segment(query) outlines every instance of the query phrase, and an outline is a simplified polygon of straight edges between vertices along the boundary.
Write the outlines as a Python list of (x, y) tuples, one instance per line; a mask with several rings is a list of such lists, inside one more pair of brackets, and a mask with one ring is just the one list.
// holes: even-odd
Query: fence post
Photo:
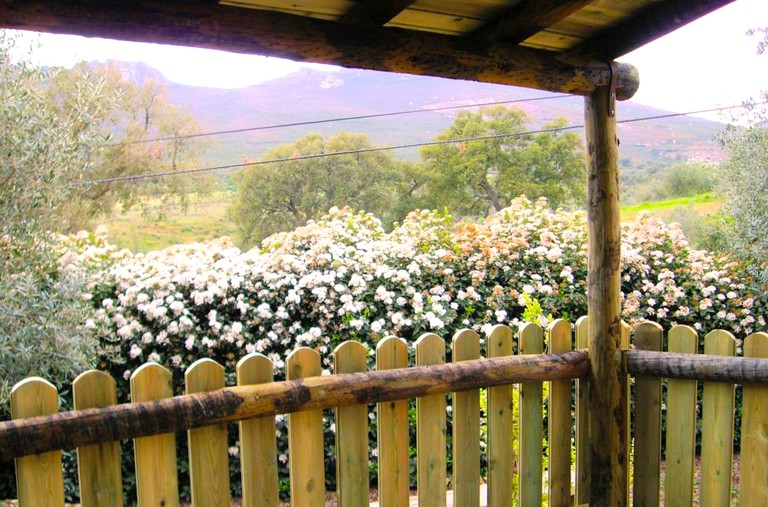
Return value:
[[(322, 421), (322, 409), (292, 413), (288, 417), (289, 453), (291, 496), (291, 507), (325, 507), (325, 497), (324, 448)], [(306, 347), (302, 347), (293, 351), (286, 359), (286, 380), (293, 380), (322, 375), (321, 360), (317, 351)]]
[(620, 269), (621, 249), (619, 203), (618, 144), (615, 109), (615, 92), (607, 86), (600, 86), (585, 99), (588, 181), (588, 303), (591, 388), (589, 392), (590, 408), (590, 494), (589, 503), (591, 507), (620, 507), (628, 505), (628, 463), (626, 374), (621, 357), (621, 288)]
[[(242, 485), (244, 507), (274, 507), (279, 503), (278, 482), (278, 471), (276, 445), (276, 426), (274, 417), (261, 417), (240, 421), (239, 424)], [(263, 354), (253, 353), (242, 358), (236, 365), (238, 385), (244, 385), (268, 383), (273, 382), (273, 362)]]
[[(571, 507), (571, 432), (572, 428), (571, 405), (572, 398), (571, 393), (572, 382), (568, 380), (550, 381), (548, 427), (549, 465), (549, 490), (548, 506), (553, 507)], [(567, 320), (557, 319), (549, 326), (549, 353), (560, 353), (572, 350), (572, 338), (571, 324)]]
[[(693, 503), (694, 462), (697, 410), (697, 381), (693, 380), (669, 379), (668, 384), (666, 432), (666, 458), (665, 499), (666, 507), (691, 507)], [(668, 333), (668, 352), (694, 354), (698, 352), (698, 336), (695, 330), (688, 326), (675, 326)]]
[[(369, 502), (369, 478), (368, 439), (368, 405), (364, 404), (336, 408), (336, 444), (337, 494), (339, 507), (351, 507), (365, 505)], [(353, 341), (346, 341), (335, 348), (333, 355), (335, 374), (367, 372), (367, 349), (363, 344)]]
[[(419, 507), (446, 507), (446, 396), (441, 394), (417, 397), (417, 482)], [(424, 366), (441, 364), (445, 363), (445, 343), (443, 339), (435, 334), (428, 333), (421, 336), (415, 343), (417, 366)]]
[[(77, 448), (78, 469), (81, 503), (82, 507), (105, 506), (123, 506), (123, 500), (121, 466), (121, 458), (119, 442), (114, 441), (89, 446), (85, 446)], [(115, 405), (117, 403), (116, 384), (113, 378), (103, 371), (91, 370), (80, 374), (73, 382), (73, 390), (74, 408), (77, 410)]]
[[(452, 475), (453, 495), (453, 505), (463, 507), (479, 507), (480, 447), (479, 390), (453, 393), (453, 410), (452, 414), (453, 432), (452, 448), (453, 452), (453, 471)], [(457, 332), (453, 338), (452, 357), (454, 363), (465, 360), (478, 359), (480, 354), (479, 335), (473, 330), (465, 329)]]
[[(521, 384), (520, 389), (520, 506), (525, 507), (541, 506), (542, 502), (543, 432), (543, 406), (542, 402), (543, 382), (529, 382)], [(543, 353), (543, 329), (537, 324), (527, 323), (520, 329), (518, 355)]]
[[(189, 465), (192, 503), (197, 505), (229, 507), (231, 503), (229, 477), (229, 461), (226, 423), (188, 430)], [(191, 394), (211, 391), (225, 387), (224, 367), (207, 357), (196, 361), (185, 372), (186, 393)]]
[[(377, 436), (379, 467), (378, 489), (379, 495), (379, 503), (381, 507), (407, 507), (409, 503), (409, 437), (408, 400), (399, 400), (377, 404)], [(388, 336), (376, 345), (376, 367), (378, 371), (399, 368), (406, 368), (408, 364), (408, 347), (402, 340), (393, 336)]]
[[(515, 500), (515, 475), (517, 472), (517, 459), (515, 453), (515, 442), (509, 435), (513, 435), (514, 413), (514, 386), (510, 384), (488, 388), (488, 432), (487, 453), (488, 469), (487, 506), (513, 505)], [(488, 358), (511, 356), (513, 352), (513, 336), (512, 331), (507, 325), (495, 325), (487, 336), (486, 345)]]
[[(701, 507), (711, 507), (726, 506), (730, 504), (732, 466), (733, 428), (735, 404), (735, 385), (726, 383), (704, 382), (704, 388), (702, 413), (701, 485), (700, 500)], [(714, 330), (705, 337), (704, 353), (710, 355), (735, 356), (736, 341), (731, 333), (721, 330)]]
[[(577, 507), (588, 503), (589, 497), (589, 424), (589, 376), (587, 375), (577, 380), (576, 391), (576, 468), (575, 503)], [(584, 349), (589, 347), (588, 324), (588, 317), (582, 316), (575, 323), (575, 337), (576, 349)]]
[[(16, 458), (17, 492), (20, 505), (29, 506), (63, 507), (64, 503), (61, 451), (54, 451), (41, 454)], [(14, 385), (10, 395), (12, 419), (19, 419), (56, 413), (58, 409), (57, 389), (50, 382), (38, 377), (29, 377)]]
[[(151, 506), (178, 507), (179, 503), (176, 451), (176, 440), (174, 432), (134, 439), (135, 467), (136, 475), (137, 497), (139, 506)], [(146, 363), (134, 371), (130, 379), (131, 402), (153, 401), (173, 397), (172, 376), (168, 370), (156, 363)]]
[[(636, 377), (635, 383), (634, 444), (634, 468), (633, 505), (639, 507), (659, 507), (660, 466), (661, 452), (661, 404), (662, 390), (661, 377)], [(662, 351), (663, 330), (659, 324), (652, 322), (644, 322), (635, 327), (635, 345), (638, 350)]]
[[(768, 475), (768, 440), (765, 432), (768, 427), (768, 385), (743, 385), (741, 448), (741, 469), (739, 507), (763, 507), (768, 505), (768, 484), (765, 479)], [(760, 332), (749, 335), (744, 342), (744, 357), (768, 358), (768, 333)]]

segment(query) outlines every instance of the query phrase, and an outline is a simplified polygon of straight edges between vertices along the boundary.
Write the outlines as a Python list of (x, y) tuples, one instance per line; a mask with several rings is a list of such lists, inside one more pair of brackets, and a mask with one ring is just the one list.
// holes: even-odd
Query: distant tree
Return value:
[(685, 197), (698, 195), (713, 190), (716, 167), (713, 163), (705, 160), (689, 160), (689, 161), (677, 163), (673, 165), (664, 173), (663, 180), (661, 187), (661, 198)]
[(363, 134), (342, 133), (327, 139), (316, 132), (301, 138), (294, 143), (278, 146), (262, 157), (260, 161), (277, 160), (281, 162), (253, 165), (240, 170), (236, 175), (237, 195), (229, 213), (239, 228), (243, 243), (250, 246), (272, 233), (296, 228), (311, 219), (320, 217), (332, 207), (348, 207), (374, 213), (386, 223), (396, 220), (404, 214), (404, 203), (415, 197), (424, 182), (415, 172), (408, 179), (410, 165), (396, 160), (387, 151), (372, 151), (302, 159), (306, 156), (372, 149), (371, 141)]
[(626, 197), (628, 202), (635, 202), (658, 201), (680, 197), (689, 197), (712, 191), (714, 187), (716, 165), (706, 160), (689, 160), (675, 163), (654, 173), (646, 173), (641, 181), (636, 183), (629, 188)]
[(725, 212), (731, 219), (731, 230), (728, 236), (729, 249), (746, 263), (746, 269), (752, 274), (759, 285), (768, 291), (768, 129), (758, 124), (748, 127), (730, 127), (723, 137), (723, 143), (727, 158), (718, 171), (717, 188), (724, 199), (723, 207)]
[[(85, 151), (83, 155), (89, 164), (76, 175), (80, 180), (91, 181), (155, 173), (170, 173), (195, 166), (203, 144), (199, 139), (187, 137), (199, 133), (201, 129), (195, 117), (184, 109), (168, 102), (168, 90), (166, 85), (150, 78), (140, 85), (127, 79), (114, 61), (96, 65), (81, 63), (70, 69), (60, 69), (47, 81), (46, 98), (53, 103), (58, 116), (73, 117), (72, 111), (88, 107), (91, 111), (91, 120), (96, 122), (100, 136), (109, 141)], [(185, 209), (191, 195), (203, 192), (211, 187), (211, 176), (183, 174), (123, 182), (117, 181), (83, 185), (68, 203), (62, 214), (60, 228), (73, 230), (89, 224), (93, 217), (111, 212), (117, 203), (124, 209), (147, 204), (149, 198), (165, 202), (177, 202)], [(158, 138), (168, 140), (150, 141)]]
[(581, 139), (577, 134), (557, 130), (567, 126), (565, 118), (558, 118), (542, 128), (553, 131), (536, 134), (522, 152), (519, 167), (513, 167), (514, 171), (506, 171), (500, 186), (508, 200), (524, 194), (533, 198), (541, 196), (547, 197), (551, 207), (555, 208), (566, 205), (574, 205), (583, 206), (586, 192), (585, 163)]
[[(424, 147), (421, 154), (425, 168), (430, 177), (427, 188), (430, 194), (437, 197), (452, 212), (461, 216), (483, 216), (506, 207), (514, 197), (523, 194), (533, 197), (546, 196), (555, 207), (575, 202), (583, 196), (585, 167), (579, 137), (573, 133), (547, 132), (534, 135), (526, 133), (528, 117), (521, 109), (493, 106), (482, 108), (476, 112), (465, 110), (459, 112), (450, 127), (435, 139), (460, 141)], [(557, 128), (565, 127), (565, 120), (559, 119), (544, 128)], [(478, 140), (461, 141), (461, 139), (482, 138)]]

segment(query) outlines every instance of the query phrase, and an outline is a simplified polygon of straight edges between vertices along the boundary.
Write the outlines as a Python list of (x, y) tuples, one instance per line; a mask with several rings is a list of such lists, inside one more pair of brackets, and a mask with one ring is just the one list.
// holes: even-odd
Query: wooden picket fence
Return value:
[[(446, 473), (446, 395), (438, 394), (417, 397), (417, 481), (419, 506), (446, 506), (446, 489), (453, 489), (453, 505), (475, 507), (487, 505), (555, 506), (583, 505), (588, 503), (587, 379), (550, 381), (548, 398), (548, 439), (544, 451), (543, 382), (521, 383), (517, 407), (512, 385), (497, 385), (487, 390), (487, 497), (480, 498), (480, 397), (477, 389), (452, 394), (453, 443), (452, 478)], [(633, 505), (658, 506), (660, 495), (662, 383), (667, 381), (665, 505), (692, 506), (697, 406), (695, 380), (664, 380), (652, 377), (636, 377), (635, 382)], [(734, 385), (708, 382), (703, 387), (700, 506), (730, 505), (734, 402)], [(311, 410), (288, 414), (291, 505), (319, 507), (326, 502), (322, 410)], [(377, 403), (378, 494), (381, 507), (409, 505), (408, 399)], [(369, 505), (369, 474), (368, 405), (355, 405), (336, 408), (337, 496), (341, 507)], [(740, 507), (768, 505), (768, 384), (744, 386), (743, 399)], [(279, 502), (275, 417), (258, 417), (238, 422), (244, 506), (274, 506)], [(230, 506), (229, 457), (226, 423), (188, 430), (189, 468), (193, 506)], [(179, 506), (175, 434), (163, 433), (134, 439), (138, 505)], [(554, 321), (547, 330), (528, 323), (515, 335), (509, 327), (498, 325), (484, 338), (487, 358), (543, 353), (546, 341), (550, 355), (586, 347), (588, 319), (580, 318), (574, 326), (564, 320)], [(105, 442), (77, 448), (80, 496), (83, 506), (123, 505), (120, 455), (118, 442)], [(15, 459), (20, 506), (63, 506), (63, 483), (60, 450)], [(45, 380), (29, 377), (15, 386), (12, 393), (12, 414), (15, 420), (57, 412), (57, 389)], [(75, 410), (115, 405), (115, 381), (102, 371), (90, 371), (78, 376), (73, 385)], [(158, 364), (146, 364), (132, 373), (131, 402), (160, 400), (172, 397), (171, 373)], [(187, 394), (215, 391), (225, 386), (224, 367), (209, 359), (200, 359), (185, 372)], [(334, 374), (366, 372), (369, 352), (360, 342), (344, 342), (333, 353)], [(273, 382), (273, 363), (261, 354), (250, 354), (238, 362), (237, 385), (265, 384)], [(287, 381), (321, 376), (321, 358), (315, 350), (300, 347), (285, 359)], [(401, 339), (389, 337), (377, 343), (376, 370), (409, 368), (409, 349)], [(446, 361), (446, 342), (436, 334), (424, 334), (415, 343), (415, 366), (439, 365)], [(450, 346), (454, 363), (480, 358), (480, 336), (469, 329), (455, 333)], [(661, 350), (664, 335), (658, 324), (642, 323), (634, 329), (634, 346), (640, 350)], [(681, 325), (668, 332), (669, 352), (697, 353), (695, 330)], [(704, 354), (734, 356), (736, 340), (729, 333), (715, 330), (706, 337)], [(746, 357), (768, 357), (768, 334), (756, 332), (743, 342)], [(519, 442), (511, 440), (514, 418), (519, 416)], [(629, 349), (630, 328), (623, 326), (623, 348)], [(516, 473), (519, 479), (517, 492), (512, 479)], [(548, 470), (542, 467), (546, 451)]]
[[(697, 403), (697, 380), (668, 379), (666, 389), (665, 480), (663, 490), (667, 506), (693, 506), (697, 415), (700, 415), (701, 429), (700, 479), (698, 501), (702, 507), (717, 506), (762, 507), (768, 506), (768, 384), (746, 384), (742, 385), (741, 441), (739, 488), (735, 491), (733, 482), (733, 450), (735, 407), (735, 384), (722, 382), (704, 382), (702, 403)], [(635, 386), (633, 494), (634, 505), (659, 506), (662, 405), (662, 378), (636, 377)], [(667, 332), (668, 352), (688, 354), (698, 354), (698, 335), (692, 327), (676, 326)], [(715, 330), (705, 336), (703, 353), (712, 356), (736, 357), (737, 341), (729, 331)], [(664, 333), (657, 323), (645, 322), (634, 328), (634, 345), (638, 350), (661, 351)], [(743, 343), (743, 356), (747, 358), (768, 358), (768, 334), (761, 332), (748, 335)]]

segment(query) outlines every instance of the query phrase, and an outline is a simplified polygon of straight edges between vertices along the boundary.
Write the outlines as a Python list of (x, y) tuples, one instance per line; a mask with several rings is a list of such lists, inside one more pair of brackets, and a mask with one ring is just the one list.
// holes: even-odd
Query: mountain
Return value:
[[(206, 164), (227, 164), (256, 159), (277, 144), (290, 143), (308, 132), (320, 132), (328, 136), (344, 131), (365, 133), (378, 145), (411, 145), (429, 141), (448, 127), (458, 108), (436, 111), (430, 109), (449, 107), (470, 107), (477, 104), (504, 101), (528, 101), (515, 104), (525, 110), (531, 118), (530, 127), (535, 130), (558, 116), (566, 117), (569, 125), (583, 125), (583, 98), (573, 96), (560, 96), (534, 90), (473, 82), (349, 69), (330, 71), (303, 69), (292, 74), (249, 87), (237, 89), (219, 89), (189, 86), (168, 82), (171, 102), (187, 108), (198, 117), (205, 131), (236, 130), (405, 111), (420, 111), (416, 113), (256, 130), (217, 136), (206, 156)], [(725, 126), (720, 123), (693, 117), (672, 117), (620, 125), (622, 165), (627, 172), (643, 167), (668, 165), (674, 161), (698, 156), (720, 159), (720, 149), (712, 140)], [(669, 112), (627, 101), (618, 104), (619, 120), (661, 116)], [(127, 64), (130, 76), (157, 76), (157, 71), (140, 64)], [(418, 147), (393, 151), (396, 157), (418, 160)], [(529, 101), (546, 97), (550, 100)]]

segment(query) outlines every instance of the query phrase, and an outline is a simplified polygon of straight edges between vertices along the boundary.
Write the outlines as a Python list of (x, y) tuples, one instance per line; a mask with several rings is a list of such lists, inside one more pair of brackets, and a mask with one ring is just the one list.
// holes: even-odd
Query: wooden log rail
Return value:
[(627, 372), (632, 375), (639, 376), (647, 376), (739, 384), (768, 383), (768, 359), (662, 352), (658, 352), (638, 350), (625, 350), (624, 356)]
[(305, 378), (297, 380), (246, 386), (230, 387), (210, 392), (179, 396), (159, 401), (127, 404), (0, 422), (0, 462), (23, 456), (105, 442), (181, 431), (224, 422), (238, 421), (255, 417), (397, 400), (526, 382), (574, 379), (586, 375), (589, 370), (589, 360), (587, 351), (580, 350), (556, 354), (539, 354), (471, 360), (448, 364)]
[(69, 0), (37, 0), (20, 2), (0, 2), (0, 27), (93, 37), (104, 37), (131, 41), (207, 48), (247, 54), (255, 54), (356, 68), (487, 82), (584, 95), (591, 93), (599, 86), (608, 86), (615, 76), (617, 100), (631, 99), (639, 87), (638, 70), (627, 63), (615, 63), (613, 72), (605, 60), (576, 55), (565, 55), (498, 41), (487, 45), (472, 39), (387, 27), (353, 26), (320, 19), (264, 10), (239, 8), (205, 0), (177, 2), (143, 0), (138, 8), (129, 2), (73, 2)]

